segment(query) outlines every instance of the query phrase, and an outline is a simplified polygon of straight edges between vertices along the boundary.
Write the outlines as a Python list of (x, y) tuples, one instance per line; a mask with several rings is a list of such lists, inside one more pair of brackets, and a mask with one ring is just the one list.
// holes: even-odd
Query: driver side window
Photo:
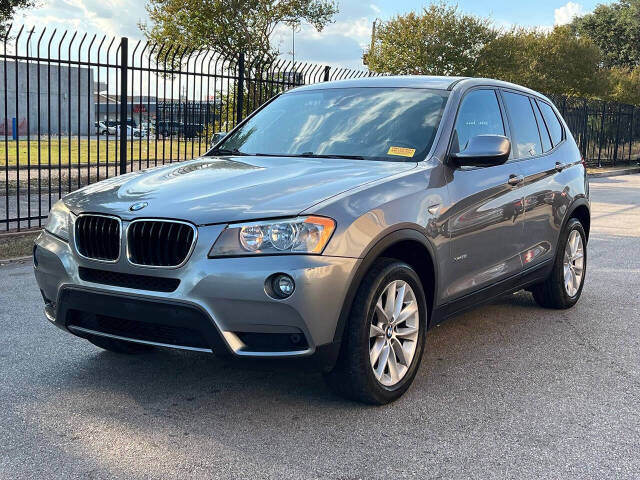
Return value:
[(465, 149), (470, 138), (477, 135), (489, 134), (498, 135), (505, 135), (505, 130), (502, 116), (495, 91), (488, 89), (473, 90), (465, 96), (459, 109), (455, 127), (452, 148), (452, 152), (459, 152)]

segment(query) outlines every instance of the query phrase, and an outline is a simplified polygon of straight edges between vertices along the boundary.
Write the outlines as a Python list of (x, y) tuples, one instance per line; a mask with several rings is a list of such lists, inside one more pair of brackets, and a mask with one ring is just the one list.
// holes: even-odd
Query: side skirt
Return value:
[(553, 265), (553, 259), (549, 259), (540, 264), (511, 277), (505, 279), (495, 284), (459, 298), (451, 302), (435, 307), (432, 313), (429, 325), (430, 328), (452, 317), (478, 306), (489, 302), (504, 295), (515, 292), (545, 280), (550, 275)]

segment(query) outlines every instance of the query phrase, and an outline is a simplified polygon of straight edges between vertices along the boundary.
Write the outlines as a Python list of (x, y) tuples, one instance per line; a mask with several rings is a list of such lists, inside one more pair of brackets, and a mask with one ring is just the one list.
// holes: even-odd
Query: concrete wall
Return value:
[[(52, 65), (28, 63), (28, 89), (27, 85), (27, 62), (18, 62), (16, 78), (16, 61), (0, 61), (0, 135), (12, 135), (12, 118), (17, 118), (18, 132), (20, 136), (27, 135), (27, 130), (32, 135), (38, 135), (38, 117), (40, 121), (40, 131), (43, 135), (50, 131), (52, 134), (79, 135), (94, 134), (93, 69)], [(38, 77), (41, 85), (38, 91)], [(5, 67), (7, 81), (5, 86)], [(38, 110), (38, 98), (41, 102)]]

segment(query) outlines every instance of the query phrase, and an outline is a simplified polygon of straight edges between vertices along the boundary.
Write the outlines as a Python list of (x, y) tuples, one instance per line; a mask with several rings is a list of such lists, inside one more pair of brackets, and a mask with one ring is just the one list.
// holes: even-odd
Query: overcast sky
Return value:
[[(413, 10), (419, 10), (430, 2), (417, 0), (339, 0), (340, 11), (334, 23), (330, 25), (320, 34), (311, 27), (303, 25), (295, 37), (296, 60), (317, 62), (358, 68), (362, 67), (361, 59), (363, 48), (369, 43), (372, 23), (376, 18), (385, 19)], [(97, 33), (118, 36), (127, 36), (133, 39), (143, 38), (137, 24), (148, 19), (143, 0), (40, 0), (40, 7), (19, 13), (15, 23), (23, 23), (29, 26), (77, 30), (91, 34)], [(539, 0), (535, 2), (512, 0), (457, 0), (462, 11), (483, 16), (490, 16), (498, 26), (520, 25), (549, 27), (555, 24), (568, 23), (573, 16), (591, 11), (599, 1), (593, 0), (582, 0), (578, 2), (566, 2), (555, 0)], [(276, 33), (274, 40), (282, 54), (290, 57), (292, 48), (292, 30), (283, 28)]]

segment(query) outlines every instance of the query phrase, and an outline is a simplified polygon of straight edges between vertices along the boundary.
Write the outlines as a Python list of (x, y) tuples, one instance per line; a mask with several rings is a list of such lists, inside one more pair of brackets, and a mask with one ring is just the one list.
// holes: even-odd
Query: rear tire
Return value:
[[(571, 218), (559, 238), (555, 260), (551, 274), (544, 282), (531, 287), (531, 291), (536, 302), (542, 307), (556, 309), (567, 309), (573, 307), (579, 299), (584, 285), (587, 263), (587, 248), (586, 235), (582, 225), (576, 218)], [(572, 245), (576, 251), (572, 254)]]
[(423, 287), (416, 272), (406, 263), (390, 259), (379, 259), (373, 265), (362, 281), (354, 300), (351, 312), (344, 332), (340, 354), (335, 368), (325, 376), (330, 387), (342, 396), (365, 403), (383, 405), (398, 399), (411, 385), (420, 364), (425, 342), (427, 309)]
[(94, 336), (87, 339), (91, 342), (91, 343), (105, 350), (121, 354), (135, 354), (144, 353), (150, 351), (153, 347), (149, 345), (141, 344), (103, 337)]

